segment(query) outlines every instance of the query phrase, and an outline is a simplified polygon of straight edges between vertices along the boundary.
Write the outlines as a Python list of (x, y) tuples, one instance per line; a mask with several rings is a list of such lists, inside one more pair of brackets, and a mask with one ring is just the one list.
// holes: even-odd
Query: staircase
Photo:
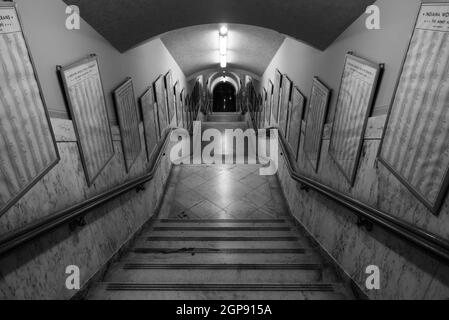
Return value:
[(326, 267), (305, 239), (287, 219), (235, 220), (183, 220), (161, 219), (142, 234), (130, 251), (120, 261), (113, 265), (103, 280), (89, 295), (88, 299), (161, 299), (165, 300), (188, 299), (223, 299), (236, 300), (293, 299), (297, 300), (310, 299), (347, 299), (351, 297), (337, 279), (333, 272)]
[[(354, 298), (351, 292), (342, 282), (309, 241), (297, 228), (288, 211), (277, 177), (259, 175), (260, 165), (175, 165), (157, 220), (139, 235), (126, 253), (110, 267), (101, 282), (94, 285), (87, 295), (87, 299), (126, 299), (187, 300), (196, 299), (221, 300), (350, 299)], [(235, 123), (236, 114), (224, 115), (209, 115), (203, 127), (213, 127), (223, 130), (230, 124), (245, 129), (247, 125), (240, 119)]]

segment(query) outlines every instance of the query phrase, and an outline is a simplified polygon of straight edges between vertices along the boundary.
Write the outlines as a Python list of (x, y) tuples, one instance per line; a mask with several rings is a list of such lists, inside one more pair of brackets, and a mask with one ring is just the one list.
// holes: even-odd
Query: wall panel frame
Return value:
[(438, 213), (446, 196), (449, 185), (449, 32), (449, 1), (426, 1), (421, 4), (414, 28), (395, 89), (379, 151), (379, 161), (395, 176), (434, 214)]
[(153, 85), (154, 89), (155, 96), (158, 109), (158, 120), (160, 133), (160, 136), (163, 136), (164, 132), (168, 129), (169, 125), (168, 114), (167, 99), (166, 94), (164, 77), (161, 74), (155, 81)]
[(278, 117), (279, 112), (280, 96), (282, 85), (282, 75), (280, 71), (276, 69), (275, 74), (273, 90), (273, 98), (272, 111), (273, 123), (270, 125), (274, 126), (278, 125), (279, 118)]
[(2, 66), (0, 73), (0, 217), (39, 181), (59, 162), (60, 158), (48, 112), (34, 63), (25, 37), (24, 32), (15, 3), (0, 3), (0, 15), (2, 19), (0, 26), (0, 62)]
[(329, 88), (322, 83), (316, 76), (313, 81), (309, 104), (307, 109), (304, 147), (305, 156), (308, 160), (316, 173), (318, 170), (321, 151), (323, 132), (329, 104), (331, 92)]
[(346, 56), (337, 100), (329, 146), (329, 154), (337, 166), (352, 187), (355, 183), (357, 171), (362, 149), (364, 138), (369, 116), (373, 105), (378, 83), (383, 66), (355, 56), (350, 52)]
[(118, 123), (120, 130), (123, 154), (124, 155), (126, 171), (129, 172), (142, 151), (141, 139), (139, 127), (139, 118), (134, 91), (132, 78), (128, 78), (125, 82), (116, 89), (115, 89), (113, 93), (116, 109)]
[(87, 182), (90, 187), (115, 154), (110, 123), (98, 62), (96, 55), (91, 55), (72, 64), (63, 67), (59, 66), (58, 68), (70, 112), (77, 137), (81, 158), (85, 172)]
[(304, 96), (298, 88), (294, 87), (292, 91), (291, 105), (291, 109), (289, 119), (289, 128), (288, 133), (287, 140), (294, 153), (296, 160), (298, 160), (301, 131), (302, 122), (304, 111), (305, 104), (306, 100)]
[(147, 157), (147, 160), (150, 161), (156, 149), (157, 145), (161, 138), (160, 133), (158, 119), (158, 110), (154, 95), (154, 91), (151, 86), (140, 98), (140, 104), (142, 112), (143, 121), (144, 127), (144, 134)]
[(174, 125), (176, 126), (177, 125), (176, 120), (177, 122), (177, 115), (175, 103), (174, 89), (172, 73), (171, 70), (165, 75), (165, 87), (167, 99), (167, 108), (168, 122), (169, 126), (172, 125), (172, 121), (174, 120), (175, 121)]
[(290, 102), (292, 86), (292, 82), (287, 75), (283, 75), (281, 95), (279, 109), (279, 130), (282, 135), (287, 138), (289, 110), (289, 106)]

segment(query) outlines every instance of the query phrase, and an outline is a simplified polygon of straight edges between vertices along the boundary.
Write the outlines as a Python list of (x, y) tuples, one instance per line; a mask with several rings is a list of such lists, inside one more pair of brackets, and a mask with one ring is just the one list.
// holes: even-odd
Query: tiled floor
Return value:
[(174, 167), (160, 213), (160, 218), (179, 219), (230, 219), (275, 218), (285, 215), (287, 209), (284, 203), (281, 189), (275, 176), (259, 176), (259, 165), (183, 165)]

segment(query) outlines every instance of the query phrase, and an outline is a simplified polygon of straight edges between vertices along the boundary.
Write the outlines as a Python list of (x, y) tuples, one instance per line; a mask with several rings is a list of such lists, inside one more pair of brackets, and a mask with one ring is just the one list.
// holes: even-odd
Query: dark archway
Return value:
[(213, 91), (213, 112), (236, 112), (236, 91), (234, 87), (231, 83), (227, 82), (223, 82), (216, 85)]

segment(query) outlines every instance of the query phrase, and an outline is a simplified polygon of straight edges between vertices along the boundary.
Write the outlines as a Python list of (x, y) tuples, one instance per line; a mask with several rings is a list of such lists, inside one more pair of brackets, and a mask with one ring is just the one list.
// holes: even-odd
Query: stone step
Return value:
[(221, 226), (233, 226), (237, 227), (252, 226), (256, 226), (260, 227), (267, 226), (282, 226), (285, 224), (292, 225), (290, 221), (286, 219), (184, 219), (186, 220), (178, 219), (162, 219), (155, 222), (155, 226), (195, 226), (205, 226), (203, 227), (214, 226), (218, 227)]
[(288, 253), (280, 253), (275, 255), (260, 253), (247, 254), (243, 253), (221, 254), (223, 253), (196, 253), (194, 254), (186, 252), (160, 253), (137, 253), (129, 252), (122, 257), (122, 262), (137, 263), (147, 263), (184, 264), (188, 263), (193, 264), (231, 263), (240, 264), (246, 263), (249, 264), (277, 263), (288, 264), (301, 264), (310, 263), (321, 264), (321, 259), (317, 254), (308, 252), (300, 254)]
[(203, 248), (219, 249), (224, 248), (261, 249), (277, 249), (305, 248), (299, 241), (262, 241), (258, 240), (248, 241), (211, 241), (207, 240), (195, 241), (191, 241), (187, 238), (179, 237), (179, 240), (173, 241), (168, 241), (158, 240), (160, 241), (139, 240), (134, 244), (134, 248), (163, 248), (180, 249)]
[(183, 268), (173, 269), (174, 265), (162, 266), (156, 270), (154, 265), (148, 264), (133, 264), (127, 265), (119, 264), (112, 267), (110, 271), (104, 279), (105, 282), (121, 282), (144, 283), (154, 284), (161, 283), (175, 283), (179, 284), (198, 283), (244, 283), (255, 284), (260, 283), (281, 284), (285, 284), (297, 282), (314, 282), (321, 281), (321, 269), (315, 265), (302, 265), (296, 269), (290, 268), (295, 265), (287, 265), (283, 270), (281, 266), (271, 267), (274, 269), (268, 269), (269, 265), (265, 265), (265, 269), (261, 269), (256, 265), (248, 265), (240, 264), (226, 268), (226, 264), (210, 266), (207, 270), (208, 265), (192, 265), (183, 265)]
[(142, 241), (197, 241), (195, 242), (204, 241), (216, 241), (245, 242), (250, 241), (248, 242), (257, 241), (267, 242), (278, 241), (298, 241), (302, 238), (295, 236), (273, 237), (255, 237), (247, 236), (241, 237), (219, 236), (204, 237), (198, 236), (187, 237), (177, 236), (172, 237), (166, 236), (150, 236), (142, 238)]
[(185, 231), (208, 232), (212, 231), (213, 232), (238, 231), (252, 231), (256, 232), (261, 231), (265, 232), (268, 231), (290, 231), (293, 229), (289, 226), (239, 226), (204, 226), (196, 225), (194, 226), (156, 226), (151, 229), (154, 231), (178, 231), (182, 232)]
[(322, 283), (314, 284), (310, 283), (304, 284), (299, 283), (286, 285), (272, 284), (248, 284), (244, 283), (238, 284), (168, 284), (122, 283), (101, 283), (89, 293), (88, 299), (137, 300), (255, 300), (259, 301), (266, 300), (345, 300), (346, 298), (337, 284), (328, 284)]
[(297, 233), (292, 231), (249, 231), (251, 230), (243, 231), (234, 231), (222, 230), (218, 231), (208, 230), (201, 231), (189, 230), (173, 230), (169, 231), (155, 230), (150, 230), (141, 234), (140, 238), (155, 237), (159, 237), (163, 236), (170, 237), (212, 237), (216, 236), (225, 237), (291, 237), (297, 236)]
[(269, 254), (274, 254), (289, 253), (302, 254), (306, 253), (306, 249), (302, 248), (245, 248), (239, 247), (233, 248), (229, 247), (225, 248), (214, 248), (202, 247), (182, 248), (158, 247), (147, 247), (135, 247), (131, 249), (131, 252), (139, 254), (157, 253), (166, 254), (180, 253), (191, 254), (196, 254), (200, 253), (205, 254), (212, 253), (233, 254), (231, 253), (250, 254), (258, 254), (262, 253)]

